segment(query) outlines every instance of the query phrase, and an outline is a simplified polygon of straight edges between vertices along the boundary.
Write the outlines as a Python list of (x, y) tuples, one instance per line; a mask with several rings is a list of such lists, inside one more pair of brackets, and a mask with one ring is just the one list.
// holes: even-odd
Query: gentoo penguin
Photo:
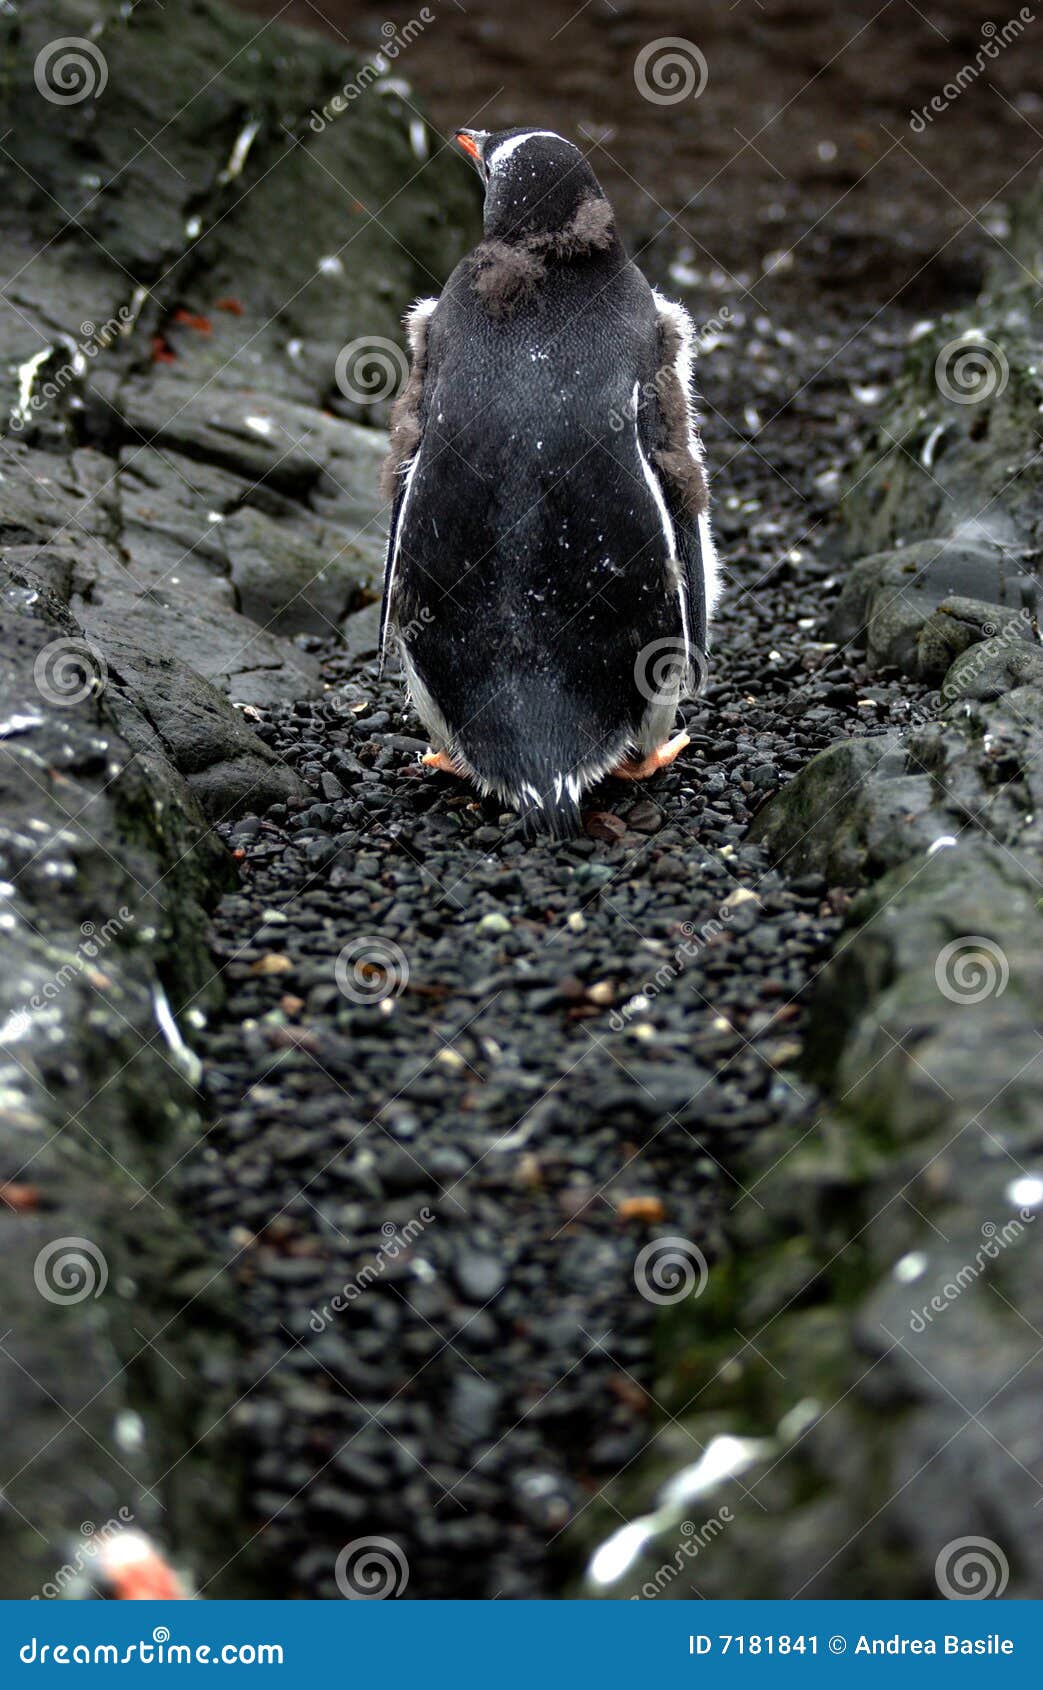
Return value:
[(466, 777), (521, 811), (530, 827), (566, 836), (578, 826), (580, 795), (609, 772), (641, 780), (672, 761), (689, 740), (672, 734), (679, 699), (705, 665), (708, 621), (717, 595), (717, 569), (708, 516), (708, 490), (692, 401), (692, 327), (685, 309), (658, 296), (623, 250), (611, 207), (579, 148), (552, 131), (522, 128), (490, 133), (465, 128), (455, 135), (485, 183), (484, 240), (456, 267), (439, 299), (421, 299), (406, 318), (412, 371), (395, 405), (383, 487), (392, 504), (380, 638), (398, 635), (410, 696), (431, 738), (428, 764)]

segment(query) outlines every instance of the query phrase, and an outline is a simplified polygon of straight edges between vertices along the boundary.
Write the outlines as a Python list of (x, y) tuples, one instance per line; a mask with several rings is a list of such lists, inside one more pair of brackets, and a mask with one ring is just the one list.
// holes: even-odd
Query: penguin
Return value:
[(674, 729), (678, 703), (705, 674), (709, 624), (719, 590), (706, 472), (693, 399), (693, 330), (687, 311), (656, 292), (624, 250), (611, 206), (579, 147), (549, 129), (515, 128), (497, 132), (461, 128), (454, 139), (478, 169), (485, 190), (483, 239), (455, 268), (439, 298), (420, 299), (406, 317), (411, 372), (394, 404), (382, 488), (391, 508), (380, 630), (381, 654), (394, 639), (401, 653), (408, 694), (430, 737), (426, 765), (462, 776), (520, 812), (527, 830), (565, 837), (578, 830), (582, 795), (608, 774), (642, 781), (670, 763), (690, 741)]

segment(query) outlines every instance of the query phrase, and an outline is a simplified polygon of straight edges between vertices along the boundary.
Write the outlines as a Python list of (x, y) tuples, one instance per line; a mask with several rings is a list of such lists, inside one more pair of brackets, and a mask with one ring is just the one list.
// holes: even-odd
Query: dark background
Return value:
[[(548, 125), (589, 144), (592, 161), (637, 243), (667, 232), (696, 271), (731, 270), (746, 285), (780, 249), (793, 255), (778, 278), (787, 295), (819, 285), (846, 292), (867, 290), (879, 303), (901, 290), (924, 302), (974, 287), (991, 238), (1005, 238), (1007, 205), (1030, 181), (1043, 147), (1043, 102), (1039, 90), (1043, 22), (1033, 21), (919, 136), (909, 128), (910, 112), (922, 108), (982, 48), (982, 27), (1001, 29), (1019, 10), (975, 0), (939, 7), (902, 0), (793, 5), (790, 0), (740, 0), (678, 7), (660, 0), (525, 1), (445, 0), (429, 8), (436, 16), (396, 63), (445, 137), (457, 126)], [(327, 0), (239, 0), (246, 10), (323, 31), (354, 53), (370, 54), (379, 45), (382, 22), (404, 25), (419, 13), (416, 5)], [(701, 98), (659, 107), (642, 98), (634, 85), (634, 59), (644, 44), (666, 35), (686, 38), (704, 53), (710, 74)]]

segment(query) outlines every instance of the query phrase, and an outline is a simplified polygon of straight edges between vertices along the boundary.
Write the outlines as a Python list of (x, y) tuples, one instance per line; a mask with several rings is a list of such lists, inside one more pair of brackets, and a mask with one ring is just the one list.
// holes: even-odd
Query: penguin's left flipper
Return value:
[(690, 737), (686, 732), (681, 732), (636, 763), (626, 758), (610, 771), (613, 777), (629, 781), (642, 781), (650, 778), (662, 769), (670, 765), (690, 743)]
[(429, 322), (438, 302), (438, 298), (424, 298), (417, 301), (404, 319), (411, 356), (410, 374), (392, 409), (389, 451), (381, 472), (381, 491), (391, 505), (378, 638), (379, 669), (383, 671), (388, 633), (394, 622), (394, 586), (400, 546), (400, 529), (426, 420), (425, 390), (429, 369)]

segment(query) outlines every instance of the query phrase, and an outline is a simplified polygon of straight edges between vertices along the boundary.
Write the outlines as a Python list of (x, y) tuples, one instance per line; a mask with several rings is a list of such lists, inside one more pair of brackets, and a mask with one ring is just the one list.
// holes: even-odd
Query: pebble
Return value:
[(511, 922), (504, 916), (498, 912), (490, 912), (482, 917), (477, 924), (476, 930), (479, 935), (486, 936), (501, 936), (511, 932)]
[(473, 1250), (463, 1250), (456, 1255), (453, 1265), (454, 1279), (462, 1295), (472, 1301), (483, 1305), (489, 1302), (502, 1291), (507, 1282), (507, 1272), (505, 1263), (497, 1257)]

